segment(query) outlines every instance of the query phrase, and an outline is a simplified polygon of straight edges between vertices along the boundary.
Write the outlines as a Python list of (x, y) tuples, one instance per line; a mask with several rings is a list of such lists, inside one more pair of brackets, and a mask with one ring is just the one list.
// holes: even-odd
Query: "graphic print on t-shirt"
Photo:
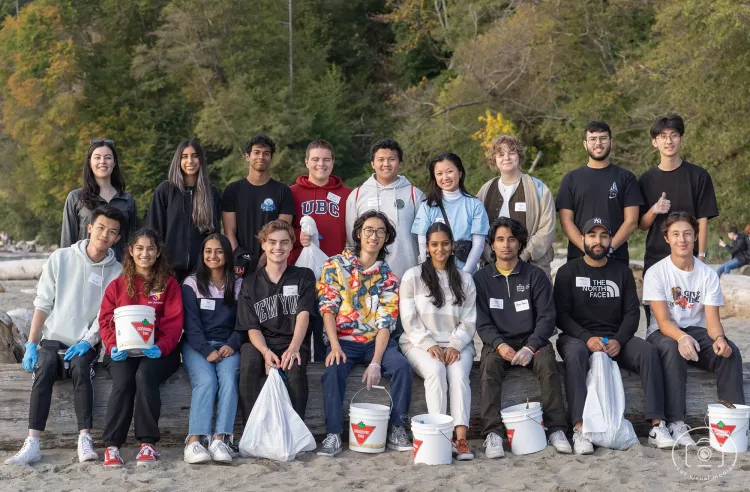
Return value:
[(261, 210), (266, 212), (270, 212), (275, 210), (276, 209), (274, 201), (270, 198), (266, 198), (261, 205)]
[(673, 300), (668, 302), (669, 308), (674, 308), (676, 304), (684, 310), (693, 308), (695, 304), (700, 302), (701, 296), (701, 291), (696, 292), (688, 291), (683, 292), (681, 287), (677, 286), (672, 286), (671, 291)]
[(613, 182), (609, 190), (609, 198), (611, 199), (615, 199), (617, 198), (618, 190), (616, 182)]
[(274, 294), (255, 303), (254, 308), (260, 324), (277, 317), (280, 304), (283, 315), (296, 315), (298, 300), (300, 295), (292, 295)]
[(614, 281), (608, 280), (591, 279), (586, 277), (576, 277), (576, 287), (580, 288), (584, 292), (588, 292), (590, 298), (620, 298), (620, 290), (618, 285)]

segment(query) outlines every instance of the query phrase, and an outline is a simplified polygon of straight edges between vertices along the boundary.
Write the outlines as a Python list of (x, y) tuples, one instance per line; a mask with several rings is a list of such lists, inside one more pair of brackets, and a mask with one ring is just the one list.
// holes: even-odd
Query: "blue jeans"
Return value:
[[(189, 421), (189, 436), (212, 436), (211, 428), (215, 400), (218, 392), (218, 402), (216, 416), (215, 434), (223, 434), (232, 435), (238, 403), (238, 384), (240, 360), (239, 353), (235, 352), (231, 357), (222, 359), (218, 364), (209, 362), (200, 353), (191, 348), (188, 343), (184, 343), (182, 352), (184, 365), (189, 376), (192, 388), (191, 405)], [(225, 343), (211, 341), (211, 345), (218, 350)]]
[[(360, 343), (348, 341), (340, 341), (341, 347), (347, 358), (347, 363), (333, 364), (325, 369), (322, 376), (322, 385), (327, 433), (341, 434), (343, 430), (343, 404), (346, 387), (346, 379), (351, 369), (355, 363), (362, 363), (368, 366), (374, 356), (375, 346), (375, 340), (368, 343)], [(393, 400), (390, 421), (393, 426), (404, 426), (407, 420), (412, 391), (412, 369), (406, 358), (399, 352), (396, 343), (390, 339), (381, 362), (382, 374), (390, 379), (390, 392)]]
[(733, 270), (738, 268), (742, 265), (740, 261), (734, 258), (732, 258), (718, 267), (717, 269), (717, 273), (719, 277), (723, 274), (729, 274)]

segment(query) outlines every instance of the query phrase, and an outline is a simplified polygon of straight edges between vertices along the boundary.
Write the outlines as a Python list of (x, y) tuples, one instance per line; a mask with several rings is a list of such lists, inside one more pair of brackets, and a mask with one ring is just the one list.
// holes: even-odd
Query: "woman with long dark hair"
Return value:
[[(104, 364), (112, 380), (112, 389), (108, 403), (103, 437), (105, 449), (104, 467), (118, 467), (124, 465), (118, 449), (124, 444), (134, 413), (136, 438), (142, 444), (136, 459), (138, 465), (147, 465), (155, 463), (158, 457), (154, 446), (160, 437), (158, 423), (161, 407), (160, 384), (176, 372), (180, 364), (180, 353), (179, 344), (183, 329), (183, 307), (181, 290), (164, 255), (164, 246), (156, 232), (146, 227), (136, 232), (130, 239), (125, 255), (122, 275), (110, 283), (105, 292), (99, 315), (100, 334), (105, 348)], [(154, 346), (141, 351), (145, 357), (129, 356), (127, 351), (118, 350), (116, 332), (114, 324), (114, 312), (116, 308), (131, 305), (144, 305), (153, 307), (156, 313), (153, 324)]]
[(93, 212), (98, 206), (107, 204), (121, 211), (127, 220), (121, 224), (120, 238), (112, 248), (118, 261), (122, 261), (123, 252), (131, 235), (138, 227), (135, 199), (125, 189), (125, 182), (122, 174), (114, 141), (110, 140), (95, 139), (91, 141), (82, 170), (82, 188), (71, 191), (66, 198), (62, 224), (60, 248), (68, 247), (80, 240), (88, 238), (88, 226), (91, 222)]
[(210, 233), (220, 232), (221, 196), (219, 190), (210, 183), (209, 172), (205, 156), (202, 148), (196, 139), (182, 141), (176, 149), (171, 161), (167, 180), (162, 182), (156, 189), (147, 216), (147, 225), (158, 232), (166, 244), (166, 255), (170, 265), (174, 270), (177, 281), (181, 283), (195, 268), (201, 261), (201, 244)]
[(454, 242), (450, 228), (443, 223), (434, 222), (427, 231), (427, 260), (421, 264), (408, 270), (401, 281), (399, 309), (404, 331), (400, 338), (400, 348), (416, 373), (424, 379), (426, 401), (429, 413), (445, 414), (449, 397), (456, 437), (454, 451), (457, 460), (470, 460), (474, 457), (466, 441), (470, 415), (471, 395), (469, 376), (476, 353), (473, 342), (476, 329), (476, 291), (471, 275), (457, 267), (452, 250)]
[(470, 274), (476, 271), (484, 246), (486, 235), (489, 229), (489, 221), (481, 202), (467, 191), (464, 184), (466, 174), (461, 159), (453, 153), (441, 153), (432, 159), (429, 164), (430, 180), (428, 184), (425, 199), (415, 217), (411, 232), (417, 235), (420, 253), (420, 263), (426, 260), (426, 232), (433, 223), (440, 222), (446, 224), (451, 230), (455, 239), (453, 251), (457, 266)]
[[(235, 327), (238, 299), (243, 278), (235, 278), (231, 242), (222, 234), (212, 233), (204, 240), (201, 249), (201, 259), (194, 274), (186, 278), (182, 286), (183, 303), (185, 312), (185, 342), (182, 349), (183, 362), (191, 381), (192, 391), (188, 436), (184, 453), (184, 462), (191, 464), (205, 463), (211, 460), (222, 463), (232, 462), (231, 450), (229, 446), (233, 444), (233, 431), (238, 402), (238, 386), (241, 338)], [(212, 424), (217, 392), (218, 397), (215, 428), (212, 434)], [(201, 442), (202, 438), (211, 441), (207, 450)]]

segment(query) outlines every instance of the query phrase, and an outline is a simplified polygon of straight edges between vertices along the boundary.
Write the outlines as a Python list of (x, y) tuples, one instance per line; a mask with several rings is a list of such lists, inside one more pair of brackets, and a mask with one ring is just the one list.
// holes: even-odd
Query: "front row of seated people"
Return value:
[[(160, 384), (178, 369), (181, 355), (193, 388), (184, 459), (187, 463), (230, 462), (238, 451), (233, 432), (238, 403), (246, 423), (270, 368), (283, 369), (294, 410), (304, 419), (309, 390), (306, 369), (310, 357), (309, 334), (310, 316), (321, 314), (329, 344), (322, 381), (327, 434), (318, 454), (333, 457), (342, 450), (343, 408), (347, 376), (354, 363), (367, 365), (361, 382), (369, 388), (388, 376), (393, 400), (387, 446), (400, 452), (413, 449), (406, 430), (412, 387), (412, 371), (423, 378), (428, 412), (445, 413), (449, 405), (455, 424), (454, 455), (461, 460), (474, 459), (466, 440), (470, 417), (471, 395), (469, 376), (475, 353), (473, 339), (477, 332), (483, 343), (480, 358), (480, 422), (487, 458), (503, 457), (502, 383), (507, 371), (519, 366), (531, 369), (540, 381), (544, 420), (550, 444), (562, 453), (591, 454), (594, 447), (581, 431), (590, 353), (602, 352), (640, 376), (646, 399), (645, 418), (653, 424), (647, 442), (659, 448), (694, 444), (685, 425), (687, 368), (690, 364), (717, 373), (718, 399), (744, 405), (741, 354), (724, 333), (719, 313), (723, 300), (717, 273), (692, 256), (699, 223), (682, 211), (670, 214), (662, 229), (672, 254), (649, 269), (644, 280), (643, 300), (652, 307), (646, 340), (636, 337), (639, 309), (634, 278), (628, 267), (607, 257), (612, 238), (609, 223), (594, 217), (582, 228), (585, 255), (560, 267), (554, 288), (542, 270), (519, 259), (529, 237), (523, 224), (511, 218), (497, 218), (489, 229), (488, 244), (494, 261), (471, 276), (455, 264), (451, 229), (438, 221), (426, 230), (426, 261), (407, 271), (399, 282), (384, 259), (396, 237), (395, 229), (384, 214), (371, 210), (359, 216), (353, 227), (354, 246), (327, 260), (318, 283), (310, 270), (286, 264), (296, 236), (290, 225), (278, 220), (266, 224), (257, 236), (268, 261), (243, 283), (234, 277), (230, 242), (222, 235), (212, 234), (203, 241), (201, 263), (180, 289), (166, 261), (160, 237), (146, 228), (131, 236), (122, 268), (109, 248), (118, 241), (122, 214), (107, 205), (95, 210), (88, 239), (52, 253), (40, 280), (23, 368), (34, 373), (29, 410), (29, 434), (19, 452), (5, 463), (26, 464), (40, 460), (40, 438), (49, 415), (53, 384), (61, 377), (72, 378), (78, 429), (78, 457), (81, 462), (99, 459), (92, 442), (93, 368), (103, 341), (104, 365), (113, 381), (103, 433), (105, 467), (119, 467), (125, 462), (120, 453), (134, 415), (138, 465), (156, 463), (161, 405)], [(117, 349), (113, 316), (115, 308), (134, 304), (155, 307), (155, 344), (139, 358)], [(556, 326), (562, 331), (556, 344), (563, 361), (568, 410), (573, 427), (573, 446), (567, 441), (568, 422), (554, 349), (550, 341)], [(398, 344), (389, 337), (399, 316), (404, 329)]]

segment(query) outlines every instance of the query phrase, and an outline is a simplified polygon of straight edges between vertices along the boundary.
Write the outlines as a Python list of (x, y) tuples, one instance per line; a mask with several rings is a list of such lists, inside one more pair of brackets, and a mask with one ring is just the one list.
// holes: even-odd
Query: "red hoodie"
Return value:
[(300, 228), (300, 220), (303, 215), (310, 215), (315, 220), (318, 231), (321, 236), (320, 247), (326, 255), (333, 256), (341, 253), (345, 247), (346, 239), (345, 214), (346, 210), (346, 201), (352, 190), (345, 186), (340, 178), (332, 175), (326, 185), (321, 187), (310, 182), (308, 176), (299, 176), (291, 189), (295, 206), (295, 215), (293, 224), (297, 239), (288, 260), (288, 264), (294, 264), (303, 249), (299, 242)]
[(154, 339), (163, 356), (169, 355), (176, 347), (182, 335), (184, 318), (181, 288), (175, 279), (170, 277), (167, 282), (164, 292), (151, 294), (148, 298), (144, 297), (141, 292), (144, 279), (137, 275), (135, 279), (135, 288), (137, 296), (135, 300), (128, 297), (127, 292), (127, 283), (124, 276), (119, 276), (107, 286), (102, 301), (99, 316), (100, 336), (106, 348), (106, 353), (111, 355), (111, 348), (116, 346), (116, 334), (113, 319), (115, 308), (130, 305), (147, 305), (153, 307), (156, 315)]

